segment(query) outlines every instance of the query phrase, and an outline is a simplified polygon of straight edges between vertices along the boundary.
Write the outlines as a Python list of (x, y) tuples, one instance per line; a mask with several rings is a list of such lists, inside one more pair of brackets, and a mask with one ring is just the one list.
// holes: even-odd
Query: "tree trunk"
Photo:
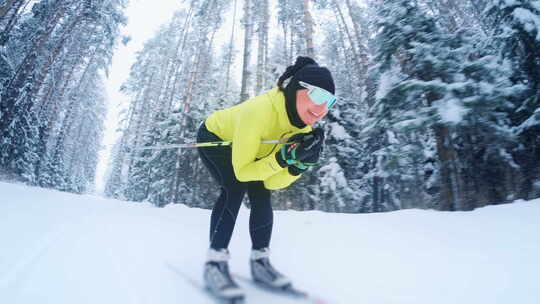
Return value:
[[(59, 124), (60, 108), (61, 103), (65, 101), (64, 97), (66, 89), (72, 81), (74, 77), (76, 69), (84, 63), (79, 61), (74, 62), (64, 59), (56, 70), (61, 71), (59, 76), (56, 75), (52, 76), (56, 80), (51, 82), (49, 87), (43, 97), (39, 110), (40, 126), (39, 124), (40, 158), (36, 166), (36, 175), (39, 178), (43, 163), (47, 159), (50, 154), (49, 152), (53, 146), (51, 134), (55, 126)], [(83, 48), (89, 48), (88, 44), (82, 44), (78, 42), (73, 42), (66, 53), (76, 54)], [(90, 56), (89, 62), (94, 62), (97, 51), (96, 46)], [(44, 74), (50, 74), (49, 68), (53, 65), (49, 62), (49, 67), (45, 69)], [(59, 49), (63, 47), (64, 42), (62, 42), (62, 47), (58, 46), (55, 57), (59, 55)], [(70, 71), (64, 76), (64, 72), (67, 65)], [(72, 32), (72, 28), (65, 32)]]
[(172, 89), (167, 92), (170, 92), (169, 96), (168, 107), (169, 112), (172, 112), (173, 102), (179, 78), (180, 71), (184, 66), (185, 60), (181, 58), (185, 50), (186, 42), (193, 15), (193, 9), (191, 6), (186, 17), (182, 31), (182, 38), (178, 42), (176, 50), (174, 70), (173, 71), (170, 78), (172, 86)]
[(458, 162), (457, 153), (452, 143), (449, 127), (441, 124), (433, 127), (436, 140), (437, 153), (439, 161), (441, 173), (441, 195), (439, 209), (445, 211), (452, 211), (463, 210), (464, 197), (462, 192), (464, 188), (460, 186), (460, 180), (457, 163)]
[(248, 90), (249, 80), (251, 73), (249, 69), (250, 62), (251, 56), (251, 42), (253, 30), (252, 13), (252, 5), (251, 0), (245, 0), (244, 17), (245, 32), (244, 41), (243, 67), (242, 70), (242, 78), (240, 98), (239, 103), (249, 99), (249, 94)]
[[(151, 109), (148, 108), (149, 102), (148, 102), (154, 81), (155, 76), (156, 72), (155, 69), (150, 76), (147, 84), (145, 87), (143, 96), (141, 102), (141, 106), (140, 113), (137, 113), (137, 119), (134, 135), (133, 148), (139, 148), (139, 143), (142, 136), (142, 132), (149, 113)], [(130, 176), (134, 163), (134, 158), (133, 155), (130, 159), (128, 173)]]
[(283, 48), (283, 53), (285, 58), (285, 62), (292, 62), (292, 58), (289, 57), (288, 46), (287, 42), (288, 40), (288, 29), (287, 22), (284, 22), (282, 26), (283, 30), (283, 43), (284, 41)]
[(181, 33), (179, 37), (176, 45), (174, 54), (171, 59), (167, 67), (167, 70), (165, 84), (165, 88), (163, 91), (163, 96), (161, 110), (162, 113), (172, 112), (172, 102), (174, 98), (174, 91), (176, 88), (176, 76), (178, 71), (182, 65), (183, 61), (181, 58), (181, 54), (183, 53), (186, 43), (186, 38), (193, 10), (191, 6), (184, 21)]
[(313, 39), (314, 30), (313, 19), (309, 10), (309, 0), (304, 0), (303, 3), (303, 8), (304, 22), (305, 28), (306, 44), (306, 48), (307, 46), (306, 52), (309, 57), (315, 58), (315, 51)]
[[(77, 24), (81, 21), (83, 14), (82, 10), (80, 13), (73, 17), (71, 22), (67, 25), (55, 47), (51, 55), (47, 57), (44, 64), (37, 73), (35, 81), (33, 91), (37, 96), (44, 84), (46, 79), (49, 75), (53, 66), (65, 45), (67, 38), (70, 37), (72, 32)], [(47, 141), (48, 141), (51, 128), (56, 119), (57, 118), (52, 119), (46, 115), (48, 113), (47, 109), (48, 105), (44, 102), (48, 100), (47, 96), (51, 93), (48, 92), (39, 106), (38, 125), (40, 146), (38, 146), (40, 158), (37, 163), (36, 168), (36, 176), (39, 178), (40, 173), (43, 162), (42, 162), (46, 157), (47, 153)], [(51, 86), (48, 91), (52, 91), (55, 87), (54, 82), (49, 85)]]
[[(190, 65), (193, 67), (184, 97), (184, 105), (181, 117), (181, 127), (180, 138), (185, 139), (189, 121), (188, 118), (196, 88), (196, 85), (199, 81), (200, 75), (204, 65), (204, 60), (211, 52), (215, 36), (215, 35), (219, 27), (220, 18), (216, 18), (213, 24), (209, 21), (206, 25), (200, 29), (201, 33), (200, 34), (197, 48), (198, 52), (196, 52), (193, 64)], [(172, 183), (171, 192), (172, 196), (170, 201), (174, 203), (180, 203), (180, 186), (184, 174), (184, 170), (181, 170), (181, 165), (186, 162), (186, 151), (182, 149), (178, 149), (176, 156), (175, 170), (176, 170)], [(217, 6), (217, 2), (213, 1), (213, 10), (215, 11), (219, 9)], [(208, 33), (210, 33), (210, 40), (207, 42)], [(215, 13), (220, 14), (220, 12)]]
[(52, 53), (52, 55), (48, 56), (43, 66), (37, 74), (37, 80), (35, 86), (35, 92), (38, 93), (41, 89), (44, 84), (45, 80), (49, 75), (51, 68), (56, 61), (64, 47), (66, 42), (69, 37), (72, 37), (72, 33), (75, 28), (83, 19), (84, 11), (82, 10), (72, 18), (71, 22), (67, 25), (61, 34), (60, 38), (55, 47)]
[[(76, 147), (70, 151), (68, 172), (69, 176), (73, 176), (82, 175), (80, 171), (82, 166), (81, 165), (83, 157), (83, 153), (89, 149), (85, 149), (80, 151)], [(78, 126), (76, 126), (77, 131), (73, 134), (71, 134), (72, 137), (77, 139), (76, 142), (84, 141), (84, 137), (82, 136), (84, 128), (85, 122), (84, 120), (77, 121), (73, 119), (73, 123), (78, 123)]]
[[(61, 75), (56, 79), (56, 85), (50, 87), (50, 89), (43, 99), (41, 111), (47, 111), (46, 105), (54, 104), (51, 106), (56, 109), (64, 99), (65, 93), (68, 86), (74, 78), (77, 67), (79, 67), (79, 64), (75, 64), (66, 59), (64, 59), (62, 64), (58, 70), (61, 71)], [(70, 53), (74, 54), (80, 51), (81, 47), (81, 43), (72, 43), (72, 44)], [(63, 76), (66, 69), (66, 66), (69, 67), (69, 71), (66, 77)], [(54, 123), (56, 120), (54, 119), (50, 122)], [(53, 97), (55, 99), (53, 103)]]
[(292, 62), (294, 58), (295, 37), (295, 32), (292, 26), (290, 26), (289, 31), (289, 40), (290, 38), (289, 45), (289, 51), (288, 58), (290, 58), (290, 62)]
[(268, 0), (262, 0), (260, 11), (258, 25), (258, 41), (257, 64), (257, 72), (256, 87), (255, 91), (258, 95), (262, 90), (264, 85), (265, 79), (266, 67), (265, 56), (267, 48), (268, 38)]
[[(344, 17), (343, 13), (339, 5), (338, 1), (334, 0), (334, 6), (336, 14), (338, 18), (338, 22), (341, 21), (341, 23), (349, 41), (350, 47), (353, 53), (354, 57), (355, 64), (359, 72), (363, 70), (362, 67), (361, 60), (358, 52), (356, 48), (357, 47), (357, 43), (355, 43), (354, 39), (353, 39), (347, 24)], [(363, 75), (360, 77), (365, 77), (365, 70)]]
[(368, 56), (369, 52), (367, 48), (362, 44), (361, 29), (353, 14), (353, 9), (350, 0), (346, 0), (346, 3), (350, 18), (352, 22), (356, 40), (356, 45), (358, 46), (359, 56), (359, 70), (361, 81), (361, 85), (363, 85), (367, 76), (367, 69), (369, 64), (369, 60)]
[(382, 177), (378, 176), (373, 176), (372, 187), (373, 197), (373, 201), (370, 212), (380, 212), (382, 208), (383, 200), (383, 190), (384, 180)]
[(77, 86), (73, 89), (72, 94), (68, 94), (68, 102), (67, 111), (61, 124), (61, 129), (59, 133), (56, 141), (54, 144), (53, 159), (55, 162), (59, 162), (62, 154), (63, 154), (63, 148), (66, 137), (67, 138), (69, 130), (71, 130), (72, 126), (74, 122), (74, 118), (77, 102), (76, 98), (76, 94), (84, 90), (83, 85), (85, 81), (90, 69), (94, 64), (96, 59), (96, 55), (97, 51), (95, 49), (79, 80)]
[(232, 59), (234, 44), (234, 40), (236, 24), (237, 8), (237, 0), (234, 0), (232, 27), (230, 40), (229, 43), (229, 48), (227, 62), (227, 67), (226, 80), (225, 89), (227, 93), (229, 90), (230, 72), (232, 63)]
[[(195, 58), (194, 69), (191, 74), (191, 77), (186, 90), (184, 101), (184, 106), (182, 114), (181, 129), (181, 133), (180, 138), (184, 138), (187, 125), (187, 115), (190, 109), (190, 105), (192, 101), (193, 97), (193, 90), (196, 82), (198, 78), (200, 66), (201, 58), (203, 52), (201, 51), (196, 54)], [(173, 188), (171, 202), (176, 203), (180, 203), (179, 198), (179, 189), (182, 172), (180, 169), (180, 166), (185, 153), (184, 149), (178, 149), (175, 167), (176, 172), (175, 177), (173, 180)], [(204, 43), (204, 38), (200, 38), (199, 43), (199, 50), (202, 50)], [(203, 37), (207, 35), (202, 35)]]
[(44, 46), (47, 40), (49, 40), (53, 30), (59, 23), (65, 11), (65, 6), (61, 3), (53, 16), (49, 20), (43, 32), (36, 38), (34, 45), (28, 55), (23, 60), (12, 79), (8, 82), (2, 95), (2, 102), (0, 105), (0, 132), (5, 133), (8, 127), (11, 123), (13, 117), (4, 117), (12, 112), (16, 102), (23, 92), (22, 88), (27, 85), (28, 82), (32, 83), (32, 79), (35, 74), (35, 69), (38, 63), (38, 59), (45, 50)]

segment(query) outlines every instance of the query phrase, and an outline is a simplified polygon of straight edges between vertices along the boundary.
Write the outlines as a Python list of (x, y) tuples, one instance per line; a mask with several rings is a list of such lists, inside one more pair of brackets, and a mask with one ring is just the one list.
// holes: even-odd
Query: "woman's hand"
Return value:
[(278, 151), (276, 157), (282, 167), (290, 166), (294, 166), (301, 170), (307, 169), (307, 167), (315, 165), (319, 160), (323, 148), (324, 140), (324, 132), (322, 128), (317, 128), (312, 131), (313, 132), (296, 134), (289, 139), (288, 143), (283, 145), (280, 151)]
[(303, 142), (303, 145), (311, 149), (306, 149), (303, 154), (299, 159), (302, 164), (306, 166), (312, 166), (317, 164), (324, 147), (324, 132), (322, 128), (315, 128), (310, 134), (314, 137), (307, 139)]

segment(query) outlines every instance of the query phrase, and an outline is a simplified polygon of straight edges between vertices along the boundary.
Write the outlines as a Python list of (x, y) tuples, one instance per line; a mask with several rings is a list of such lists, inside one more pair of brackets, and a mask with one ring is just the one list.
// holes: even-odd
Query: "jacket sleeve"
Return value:
[(263, 111), (252, 106), (247, 108), (239, 114), (236, 118), (232, 147), (232, 158), (233, 168), (237, 179), (243, 182), (261, 180), (263, 181), (272, 176), (284, 170), (277, 161), (274, 153), (262, 159), (256, 160), (257, 153), (261, 144), (261, 136), (265, 127)]
[(296, 176), (290, 174), (287, 168), (282, 169), (279, 173), (273, 175), (264, 181), (264, 185), (266, 189), (270, 190), (274, 190), (286, 188), (298, 179), (300, 178), (301, 174)]

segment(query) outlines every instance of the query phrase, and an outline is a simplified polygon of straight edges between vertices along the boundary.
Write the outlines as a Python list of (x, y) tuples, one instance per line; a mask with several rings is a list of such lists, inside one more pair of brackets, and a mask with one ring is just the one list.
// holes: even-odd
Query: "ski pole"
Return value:
[[(177, 144), (157, 146), (146, 147), (138, 148), (133, 149), (135, 150), (152, 150), (175, 149), (190, 148), (205, 147), (209, 147), (228, 146), (232, 144), (232, 141), (216, 141), (214, 142), (188, 143), (182, 144)], [(260, 142), (263, 144), (280, 144), (287, 143), (287, 138), (282, 140), (264, 140)]]

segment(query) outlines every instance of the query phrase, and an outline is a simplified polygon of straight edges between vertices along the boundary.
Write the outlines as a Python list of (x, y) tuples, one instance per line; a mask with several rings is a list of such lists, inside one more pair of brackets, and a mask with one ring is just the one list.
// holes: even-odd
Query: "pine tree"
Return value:
[[(428, 127), (436, 141), (436, 145), (441, 189), (438, 208), (444, 210), (469, 210), (492, 199), (500, 201), (505, 199), (498, 193), (489, 193), (489, 187), (480, 182), (492, 173), (493, 168), (497, 168), (497, 172), (506, 176), (510, 150), (515, 143), (510, 130), (508, 119), (503, 110), (508, 107), (507, 99), (520, 93), (522, 87), (513, 85), (507, 76), (508, 65), (498, 57), (487, 54), (476, 48), (472, 33), (463, 30), (451, 35), (440, 30), (432, 18), (427, 17), (413, 1), (400, 0), (391, 2), (380, 11), (381, 17), (377, 60), (381, 63), (377, 70), (381, 77), (372, 125), (381, 128), (381, 122), (387, 134), (390, 129), (396, 134), (404, 130), (408, 132), (421, 132)], [(385, 155), (388, 161), (396, 157), (395, 153)], [(400, 70), (392, 72), (390, 68), (397, 66)]]
[[(3, 81), (0, 87), (1, 102), (0, 107), (0, 139), (3, 143), (0, 149), (0, 167), (13, 171), (30, 183), (70, 191), (83, 192), (92, 187), (103, 126), (105, 109), (104, 104), (102, 72), (106, 74), (119, 33), (119, 26), (125, 22), (123, 12), (125, 0), (103, 1), (83, 1), (55, 0), (51, 1), (8, 1), (1, 9), (8, 7), (5, 18), (0, 21), (0, 56), (7, 64), (0, 74)], [(31, 11), (26, 10), (26, 6), (31, 4)]]
[[(230, 60), (230, 53), (223, 57), (223, 61), (214, 62), (213, 45), (216, 32), (222, 21), (221, 16), (227, 6), (227, 1), (209, 1), (201, 3), (194, 2), (187, 13), (176, 13), (171, 22), (166, 25), (149, 41), (145, 45), (132, 68), (130, 77), (123, 87), (123, 91), (134, 98), (124, 122), (121, 145), (113, 163), (114, 171), (107, 185), (107, 193), (137, 201), (148, 200), (158, 206), (163, 206), (170, 203), (187, 203), (201, 205), (202, 199), (194, 200), (195, 196), (204, 197), (195, 193), (200, 188), (193, 183), (199, 161), (196, 150), (179, 150), (175, 149), (153, 150), (141, 150), (141, 148), (188, 142), (193, 142), (200, 122), (210, 113), (209, 107), (215, 109), (217, 104), (231, 104), (235, 92), (234, 85), (225, 86), (221, 80), (227, 66), (220, 63)], [(165, 69), (155, 69), (156, 66), (165, 66)]]
[(493, 44), (502, 50), (503, 55), (512, 65), (512, 81), (517, 84), (525, 84), (527, 88), (523, 95), (517, 95), (512, 98), (513, 108), (509, 113), (512, 123), (521, 144), (513, 153), (514, 157), (521, 168), (522, 175), (520, 188), (517, 197), (527, 199), (540, 195), (540, 188), (534, 184), (540, 179), (540, 171), (537, 165), (540, 160), (538, 137), (540, 133), (540, 100), (538, 93), (540, 86), (540, 22), (540, 8), (536, 1), (526, 0), (509, 1), (503, 0), (492, 0), (486, 5), (487, 17), (485, 21), (487, 27), (492, 29)]

